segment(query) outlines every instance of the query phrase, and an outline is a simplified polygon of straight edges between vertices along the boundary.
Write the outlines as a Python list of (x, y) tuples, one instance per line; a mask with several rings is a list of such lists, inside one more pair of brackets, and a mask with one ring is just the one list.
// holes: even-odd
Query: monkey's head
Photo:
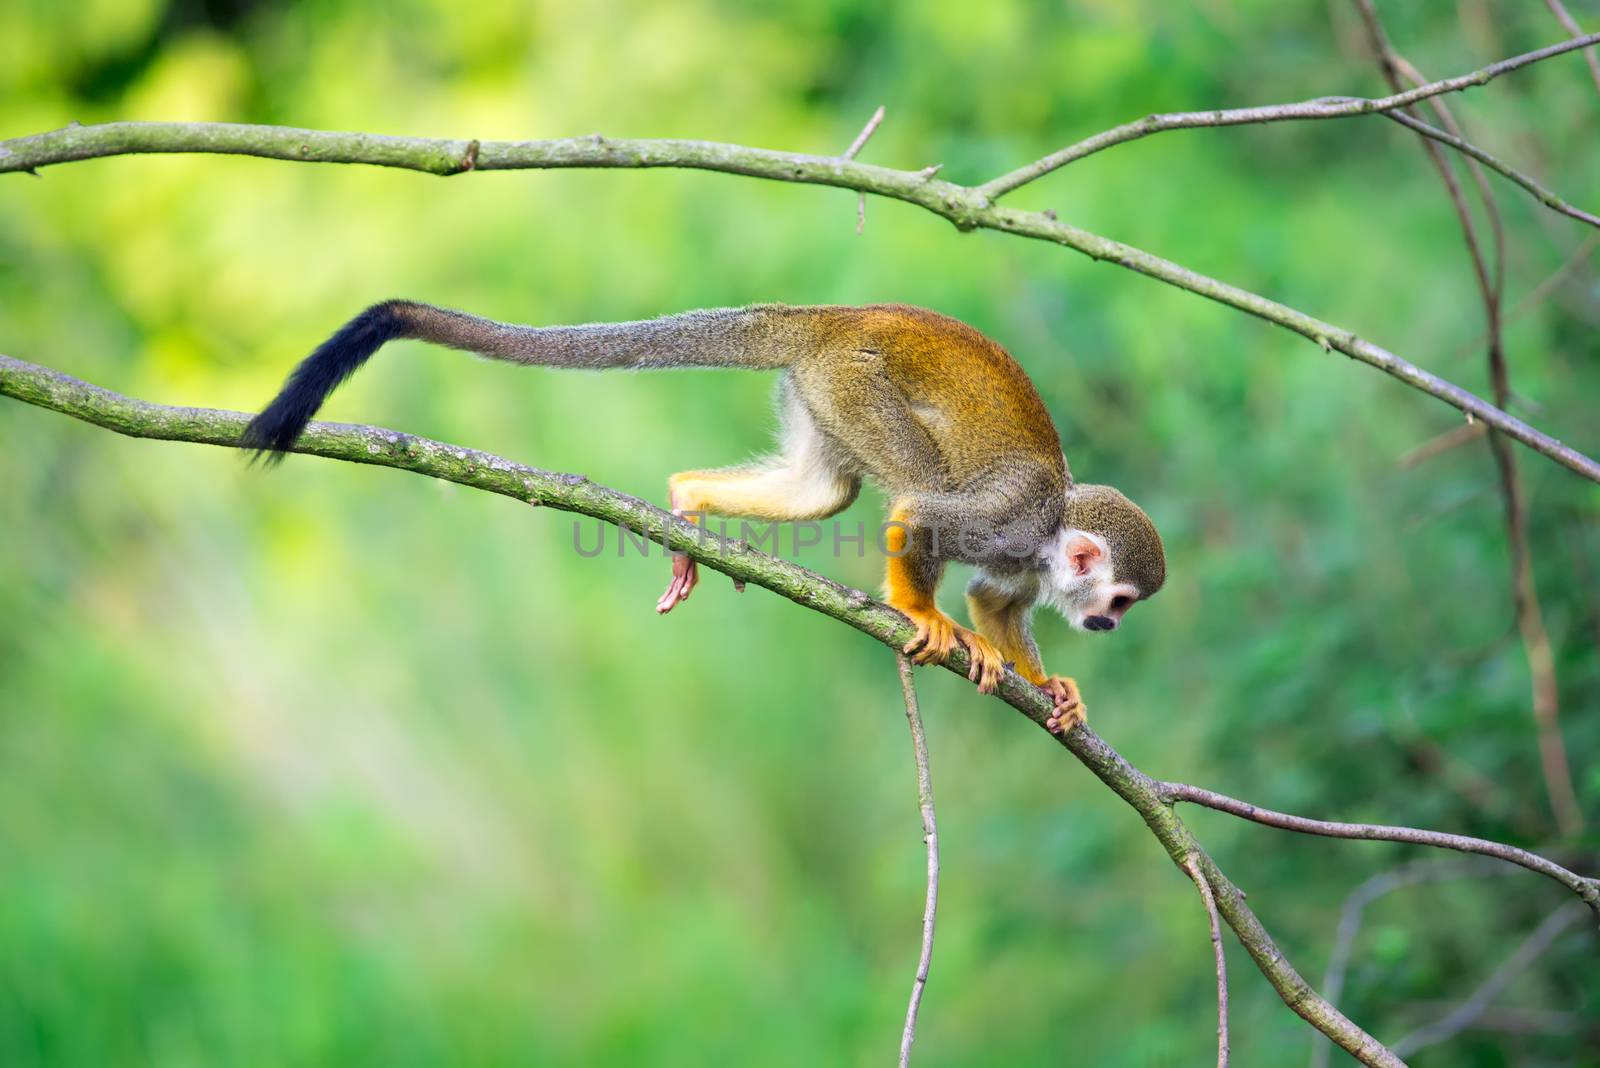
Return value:
[(1044, 594), (1075, 629), (1100, 632), (1115, 630), (1134, 604), (1157, 593), (1166, 578), (1164, 547), (1155, 526), (1142, 510), (1118, 490), (1104, 485), (1073, 485), (1067, 492), (1060, 536), (1047, 547)]

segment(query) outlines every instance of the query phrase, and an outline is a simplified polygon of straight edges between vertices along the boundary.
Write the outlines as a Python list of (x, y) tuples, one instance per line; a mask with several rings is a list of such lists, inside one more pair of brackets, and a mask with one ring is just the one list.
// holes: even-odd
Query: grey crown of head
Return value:
[(1130, 583), (1138, 588), (1141, 598), (1149, 598), (1161, 588), (1166, 578), (1164, 547), (1158, 532), (1146, 513), (1117, 489), (1104, 485), (1076, 484), (1068, 491), (1064, 519), (1067, 527), (1097, 534), (1106, 540), (1112, 558), (1114, 583)]

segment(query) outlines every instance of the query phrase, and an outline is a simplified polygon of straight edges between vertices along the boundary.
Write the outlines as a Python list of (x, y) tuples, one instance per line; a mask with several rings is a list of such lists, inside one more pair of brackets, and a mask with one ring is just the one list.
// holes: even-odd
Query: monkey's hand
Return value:
[(1086, 711), (1081, 700), (1077, 684), (1072, 678), (1056, 675), (1048, 677), (1040, 686), (1054, 700), (1054, 712), (1045, 724), (1052, 733), (1063, 735), (1085, 722)]
[(983, 636), (958, 624), (938, 609), (922, 610), (899, 608), (917, 627), (916, 633), (902, 650), (918, 664), (943, 663), (959, 644), (966, 649), (970, 659), (969, 680), (976, 683), (981, 693), (990, 694), (995, 692), (1005, 671), (1004, 660), (998, 649)]

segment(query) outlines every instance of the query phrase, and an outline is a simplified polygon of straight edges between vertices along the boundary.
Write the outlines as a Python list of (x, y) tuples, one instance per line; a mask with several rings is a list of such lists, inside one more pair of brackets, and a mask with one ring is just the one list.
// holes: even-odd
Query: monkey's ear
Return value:
[(1065, 545), (1065, 550), (1067, 561), (1074, 574), (1081, 577), (1088, 574), (1103, 555), (1103, 551), (1093, 539), (1082, 534), (1077, 534), (1070, 538)]

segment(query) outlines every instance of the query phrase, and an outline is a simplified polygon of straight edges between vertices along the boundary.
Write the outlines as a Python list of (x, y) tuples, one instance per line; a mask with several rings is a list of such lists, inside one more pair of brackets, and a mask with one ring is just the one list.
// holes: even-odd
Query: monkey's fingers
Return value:
[(1081, 706), (1060, 713), (1049, 718), (1046, 722), (1047, 729), (1055, 734), (1064, 735), (1085, 723), (1085, 717)]
[(1054, 704), (1053, 714), (1046, 720), (1046, 726), (1052, 733), (1065, 734), (1085, 722), (1086, 713), (1076, 681), (1068, 677), (1050, 676), (1041, 687), (1051, 696)]

